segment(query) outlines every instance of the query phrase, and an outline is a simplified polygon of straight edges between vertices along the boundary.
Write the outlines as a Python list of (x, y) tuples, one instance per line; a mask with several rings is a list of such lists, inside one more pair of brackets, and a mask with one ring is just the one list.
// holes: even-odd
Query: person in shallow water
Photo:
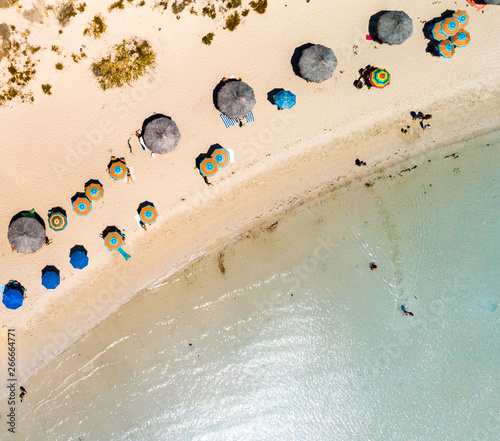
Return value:
[(377, 270), (378, 267), (376, 263), (372, 262), (369, 265), (370, 269), (373, 271)]
[(401, 305), (401, 308), (403, 312), (403, 315), (408, 316), (413, 316), (415, 315), (411, 312), (406, 310), (405, 306), (403, 305)]

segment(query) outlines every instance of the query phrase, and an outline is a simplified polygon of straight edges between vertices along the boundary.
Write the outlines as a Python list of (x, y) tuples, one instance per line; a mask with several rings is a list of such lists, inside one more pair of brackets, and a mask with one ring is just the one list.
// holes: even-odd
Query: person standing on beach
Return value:
[(21, 393), (20, 396), (20, 402), (23, 402), (24, 397), (27, 393), (26, 389), (22, 386), (20, 386)]

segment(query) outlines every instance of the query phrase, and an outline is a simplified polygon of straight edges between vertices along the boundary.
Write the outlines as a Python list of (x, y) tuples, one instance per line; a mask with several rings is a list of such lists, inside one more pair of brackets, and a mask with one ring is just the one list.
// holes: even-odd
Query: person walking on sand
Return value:
[(422, 123), (422, 126), (423, 130), (430, 129), (431, 127), (430, 123), (426, 123), (424, 126)]
[(128, 185), (129, 181), (133, 181), (131, 182), (134, 183), (134, 181), (131, 174), (130, 170), (127, 166), (127, 183)]
[(147, 228), (145, 223), (141, 220), (140, 222), (140, 226), (145, 230), (147, 231)]
[(430, 114), (426, 114), (422, 116), (422, 120), (428, 120), (432, 118), (432, 115)]
[(27, 393), (26, 389), (22, 386), (20, 386), (21, 393), (20, 396), (20, 402), (23, 402), (23, 400), (25, 396)]

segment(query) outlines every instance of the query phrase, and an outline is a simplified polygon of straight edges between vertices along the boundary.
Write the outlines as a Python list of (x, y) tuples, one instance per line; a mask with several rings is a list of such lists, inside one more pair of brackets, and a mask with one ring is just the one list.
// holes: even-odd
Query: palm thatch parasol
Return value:
[(23, 253), (33, 253), (45, 244), (45, 227), (36, 218), (30, 217), (19, 217), (10, 224), (8, 232), (8, 238), (11, 246), (17, 251)]
[(173, 151), (176, 147), (180, 139), (180, 133), (176, 123), (170, 118), (164, 115), (155, 115), (144, 122), (143, 128), (143, 132), (142, 136), (146, 147), (154, 153), (163, 154)]
[(236, 119), (245, 117), (252, 109), (256, 103), (256, 101), (253, 89), (247, 84), (239, 80), (227, 81), (220, 89), (217, 94), (217, 105), (220, 111), (230, 118)]
[(331, 49), (322, 45), (317, 44), (309, 47), (302, 52), (299, 62), (299, 67), (301, 76), (308, 81), (316, 82), (320, 82), (324, 81), (332, 76), (337, 66), (338, 61), (335, 55)]
[(496, 5), (500, 5), (500, 0), (484, 0), (484, 3), (489, 4)]
[(380, 17), (377, 24), (377, 34), (379, 39), (384, 43), (391, 45), (396, 44), (400, 44), (407, 40), (412, 35), (413, 29), (413, 24), (411, 19), (404, 11), (389, 11)]

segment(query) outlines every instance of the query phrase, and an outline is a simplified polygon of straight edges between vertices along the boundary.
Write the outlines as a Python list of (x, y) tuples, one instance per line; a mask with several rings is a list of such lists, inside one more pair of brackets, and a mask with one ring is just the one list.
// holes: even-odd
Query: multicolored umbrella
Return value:
[(207, 156), (209, 157), (205, 157), (200, 163), (199, 166), (199, 170), (200, 172), (203, 176), (208, 177), (215, 175), (215, 174), (218, 170), (218, 165), (216, 161), (216, 160), (211, 157)]
[(451, 38), (452, 43), (457, 47), (463, 47), (467, 46), (470, 41), (470, 36), (468, 32), (464, 30), (460, 30), (458, 33)]
[(438, 46), (438, 50), (440, 55), (446, 58), (451, 58), (452, 56), (455, 52), (455, 48), (451, 41), (449, 40), (443, 40)]
[(46, 266), (42, 271), (42, 285), (47, 289), (55, 289), (60, 283), (60, 273), (58, 269), (54, 266)]
[(460, 24), (459, 20), (453, 17), (449, 17), (442, 21), (442, 33), (447, 34), (445, 35), (451, 36), (455, 34), (460, 28)]
[(218, 167), (224, 167), (231, 162), (231, 153), (226, 149), (222, 147), (217, 147), (219, 148), (214, 149), (211, 155), (211, 156), (215, 161), (216, 162)]
[(97, 180), (89, 180), (85, 185), (85, 193), (89, 200), (93, 201), (97, 201), (103, 197), (104, 190), (102, 184)]
[(74, 211), (79, 215), (82, 216), (86, 215), (91, 212), (92, 208), (92, 204), (90, 200), (88, 198), (85, 193), (80, 193), (75, 194), (72, 199), (72, 203)]
[(296, 95), (289, 91), (282, 90), (275, 95), (274, 96), (274, 103), (281, 109), (289, 109), (295, 105), (296, 103)]
[(113, 179), (118, 180), (124, 179), (127, 174), (127, 166), (125, 161), (124, 158), (121, 158), (111, 157), (111, 161), (108, 165), (108, 170), (110, 175)]
[(153, 203), (146, 201), (139, 205), (138, 212), (140, 217), (143, 222), (148, 224), (152, 224), (157, 221), (158, 214), (155, 207)]
[(83, 269), (88, 265), (89, 259), (87, 255), (87, 250), (83, 246), (79, 245), (75, 245), (70, 251), (70, 262), (73, 267), (77, 269)]
[(443, 32), (442, 29), (442, 21), (439, 21), (441, 22), (436, 23), (433, 28), (431, 32), (432, 35), (434, 39), (440, 41), (444, 40), (448, 38), (448, 35)]
[(66, 212), (60, 207), (56, 207), (49, 211), (48, 219), (49, 227), (55, 231), (60, 231), (64, 230), (67, 225), (67, 221)]
[(462, 28), (466, 26), (468, 24), (469, 18), (468, 14), (465, 12), (467, 11), (459, 10), (453, 14), (454, 19), (455, 17), (459, 22), (459, 27)]
[(2, 303), (8, 308), (13, 310), (19, 308), (23, 303), (24, 299), (22, 291), (9, 287), (3, 292)]
[(388, 71), (384, 69), (377, 68), (373, 70), (372, 70), (369, 75), (369, 81), (373, 87), (379, 88), (383, 88), (390, 84), (390, 75)]

